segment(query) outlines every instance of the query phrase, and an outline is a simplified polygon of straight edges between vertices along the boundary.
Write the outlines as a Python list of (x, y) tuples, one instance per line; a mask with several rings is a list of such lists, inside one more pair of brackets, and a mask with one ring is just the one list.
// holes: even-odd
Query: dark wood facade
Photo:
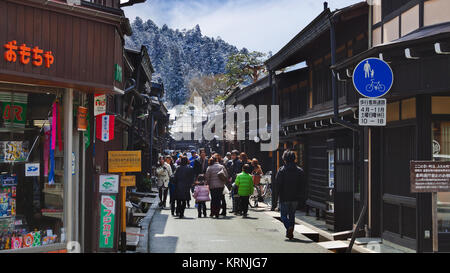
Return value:
[(24, 65), (19, 62), (11, 63), (2, 58), (0, 62), (0, 80), (4, 81), (72, 88), (82, 91), (100, 93), (112, 93), (116, 90), (123, 90), (123, 78), (120, 82), (115, 80), (115, 65), (123, 66), (123, 34), (120, 27), (122, 20), (121, 16), (106, 13), (90, 11), (82, 7), (68, 10), (66, 4), (51, 2), (46, 6), (29, 1), (2, 0), (0, 4), (0, 41), (4, 44), (14, 40), (20, 45), (25, 44), (29, 47), (38, 47), (52, 52), (55, 59), (53, 64), (50, 68), (36, 67), (31, 64)]

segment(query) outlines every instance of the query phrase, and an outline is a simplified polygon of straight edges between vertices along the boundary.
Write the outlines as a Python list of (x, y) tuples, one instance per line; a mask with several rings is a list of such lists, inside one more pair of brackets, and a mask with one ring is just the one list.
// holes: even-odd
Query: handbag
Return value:
[(226, 186), (225, 186), (223, 190), (223, 195), (228, 195), (230, 192)]
[(228, 178), (224, 171), (224, 169), (222, 169), (218, 172), (218, 176), (221, 181), (225, 184), (228, 182)]

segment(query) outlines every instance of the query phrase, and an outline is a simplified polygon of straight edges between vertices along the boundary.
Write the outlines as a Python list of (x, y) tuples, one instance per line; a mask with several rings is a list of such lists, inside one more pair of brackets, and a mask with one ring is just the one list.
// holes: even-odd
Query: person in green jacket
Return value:
[(246, 218), (248, 213), (249, 200), (249, 196), (253, 194), (254, 188), (253, 179), (251, 175), (250, 176), (251, 169), (250, 165), (246, 164), (243, 167), (243, 172), (241, 173), (236, 177), (235, 184), (238, 188), (239, 202), (238, 214), (242, 215)]

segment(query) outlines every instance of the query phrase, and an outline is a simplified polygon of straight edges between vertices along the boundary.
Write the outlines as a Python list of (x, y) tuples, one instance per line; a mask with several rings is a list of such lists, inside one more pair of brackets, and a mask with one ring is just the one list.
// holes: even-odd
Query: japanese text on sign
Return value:
[(412, 161), (410, 168), (411, 192), (450, 192), (450, 162), (417, 161)]
[(359, 126), (386, 126), (386, 99), (360, 99), (359, 104)]
[(100, 234), (100, 238), (99, 245), (101, 249), (109, 248), (113, 248), (114, 244), (114, 237), (115, 203), (115, 196), (101, 196), (101, 205)]
[(37, 46), (33, 48), (27, 46), (26, 44), (18, 45), (17, 41), (13, 40), (4, 45), (5, 50), (4, 57), (7, 62), (15, 63), (18, 58), (20, 62), (25, 65), (30, 64), (30, 60), (34, 66), (39, 67), (44, 64), (46, 68), (50, 68), (54, 61), (54, 57), (51, 51), (45, 51)]
[(141, 151), (108, 151), (108, 169), (110, 173), (134, 172), (141, 172)]

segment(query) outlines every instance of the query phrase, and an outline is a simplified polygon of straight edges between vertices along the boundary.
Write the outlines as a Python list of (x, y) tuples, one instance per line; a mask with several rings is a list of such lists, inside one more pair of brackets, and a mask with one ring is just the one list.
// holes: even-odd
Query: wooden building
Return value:
[[(3, 210), (0, 214), (0, 233), (3, 241), (7, 242), (1, 251), (20, 252), (55, 252), (66, 251), (66, 242), (79, 242), (81, 251), (92, 251), (96, 249), (99, 235), (107, 236), (113, 244), (110, 249), (117, 249), (117, 226), (113, 228), (114, 232), (100, 235), (100, 230), (92, 228), (99, 223), (99, 204), (96, 174), (106, 171), (106, 165), (100, 158), (100, 154), (107, 150), (122, 146), (121, 124), (115, 128), (118, 139), (103, 146), (97, 143), (97, 151), (94, 131), (95, 125), (93, 116), (94, 94), (109, 94), (108, 113), (114, 113), (113, 95), (124, 95), (125, 81), (123, 74), (124, 36), (132, 34), (129, 22), (125, 17), (119, 0), (99, 1), (64, 0), (52, 1), (22, 0), (0, 0), (0, 37), (4, 50), (0, 63), (0, 84), (2, 108), (8, 115), (2, 117), (0, 135), (3, 151), (13, 150), (18, 151), (0, 160), (1, 171), (4, 175), (2, 181), (9, 181), (1, 184)], [(19, 245), (19, 238), (26, 238), (32, 245)], [(120, 213), (116, 205), (114, 211), (117, 218)], [(74, 120), (74, 113), (78, 112), (79, 118)], [(86, 131), (89, 126), (92, 130), (90, 134)]]
[[(370, 7), (369, 20), (370, 49), (338, 63), (333, 68), (335, 72), (343, 76), (343, 80), (352, 81), (346, 77), (346, 71), (352, 71), (359, 62), (369, 57), (375, 57), (383, 59), (389, 63), (394, 73), (394, 84), (388, 96), (387, 126), (382, 128), (373, 128), (365, 131), (364, 138), (371, 138), (371, 143), (366, 145), (366, 149), (371, 148), (371, 170), (369, 194), (370, 198), (367, 223), (372, 235), (394, 242), (421, 252), (428, 252), (432, 250), (432, 212), (431, 193), (411, 193), (409, 169), (410, 160), (423, 160), (448, 161), (449, 156), (448, 137), (450, 106), (450, 83), (448, 75), (450, 60), (450, 17), (446, 11), (450, 8), (450, 2), (443, 0), (417, 0), (389, 1), (383, 0)], [(449, 193), (438, 193), (438, 236), (439, 250), (448, 252), (450, 248), (449, 207)]]

